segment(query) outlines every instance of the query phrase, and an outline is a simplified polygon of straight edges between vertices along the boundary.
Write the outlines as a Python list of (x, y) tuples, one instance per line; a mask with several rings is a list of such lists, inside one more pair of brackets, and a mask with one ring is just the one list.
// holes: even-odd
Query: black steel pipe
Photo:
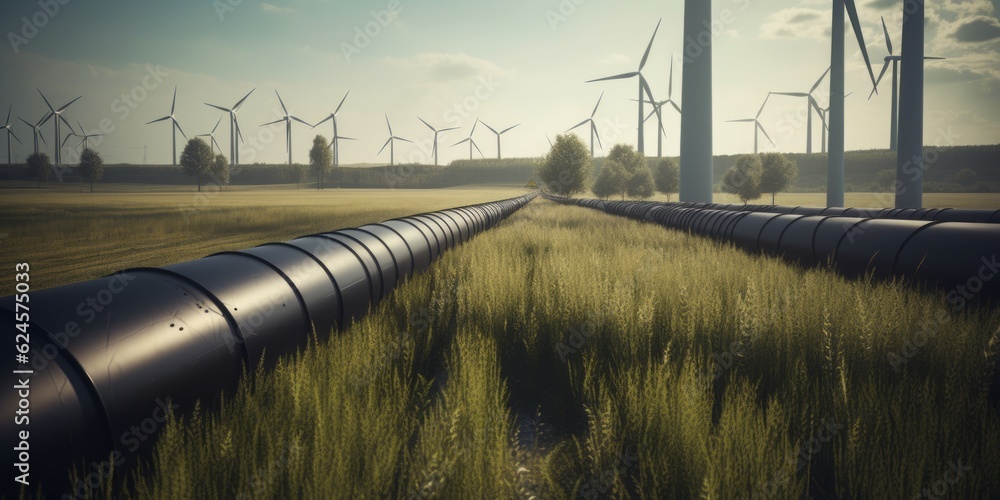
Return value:
[[(107, 470), (106, 461), (114, 462), (116, 471), (130, 468), (151, 449), (168, 407), (183, 415), (193, 410), (198, 401), (205, 407), (216, 406), (222, 394), (231, 394), (245, 374), (260, 367), (269, 368), (281, 357), (304, 347), (312, 333), (322, 340), (360, 318), (410, 276), (425, 271), (443, 252), (494, 226), (538, 196), (536, 192), (516, 198), (407, 217), (366, 226), (310, 236), (155, 269), (133, 269), (90, 281), (30, 293), (30, 424), (31, 494), (42, 484), (46, 495), (59, 496), (76, 486), (67, 483), (70, 466), (77, 465), (82, 476)], [(20, 428), (10, 416), (0, 426), (8, 454), (18, 446)], [(7, 310), (0, 321), (9, 333), (14, 331), (15, 296), (0, 298), (0, 308)], [(21, 400), (14, 391), (5, 391), (1, 397), (4, 415), (13, 416)], [(4, 359), (9, 373), (23, 368), (12, 353)]]
[(978, 300), (994, 300), (1000, 297), (1000, 265), (997, 260), (1000, 249), (1000, 210), (910, 209), (890, 209), (871, 211), (843, 208), (776, 207), (771, 206), (636, 202), (572, 199), (544, 194), (547, 199), (560, 203), (586, 207), (729, 242), (749, 252), (776, 255), (806, 267), (829, 264), (833, 269), (849, 278), (869, 276), (879, 279), (902, 277), (906, 283), (927, 285), (946, 291), (948, 303), (959, 306)]

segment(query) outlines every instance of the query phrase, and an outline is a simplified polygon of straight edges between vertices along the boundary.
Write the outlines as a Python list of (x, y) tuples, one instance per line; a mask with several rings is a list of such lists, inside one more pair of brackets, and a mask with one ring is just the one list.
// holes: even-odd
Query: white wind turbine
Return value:
[(172, 135), (172, 165), (177, 166), (177, 153), (176, 134), (179, 130), (186, 141), (187, 138), (175, 116), (176, 101), (177, 95), (177, 87), (175, 86), (170, 114), (164, 117), (146, 123), (146, 125), (170, 120), (172, 127), (171, 125)]
[(333, 134), (330, 145), (333, 150), (333, 158), (334, 166), (339, 166), (339, 141), (344, 140), (357, 140), (353, 138), (340, 136), (337, 118), (341, 109), (350, 93), (350, 91), (348, 91), (343, 98), (337, 107), (336, 110), (323, 120), (316, 124), (314, 128), (319, 126), (328, 121), (332, 121), (333, 129)]
[(379, 155), (384, 151), (386, 147), (390, 147), (390, 166), (394, 165), (394, 149), (395, 141), (398, 140), (409, 143), (412, 143), (413, 141), (400, 137), (394, 135), (387, 115), (385, 115), (386, 121), (389, 132), (389, 138), (382, 148), (379, 152)]
[(241, 131), (239, 127), (237, 115), (238, 112), (247, 99), (256, 89), (253, 89), (241, 99), (231, 108), (227, 108), (207, 103), (206, 105), (222, 111), (228, 113), (230, 120), (230, 153), (231, 165), (239, 165), (239, 148), (237, 143), (237, 139), (241, 142), (243, 142)]
[(39, 123), (39, 127), (50, 119), (54, 117), (55, 149), (54, 165), (61, 165), (62, 159), (60, 142), (61, 136), (61, 131), (60, 122), (64, 123), (69, 127), (71, 132), (74, 131), (72, 126), (66, 119), (63, 114), (68, 107), (83, 97), (81, 96), (76, 98), (58, 109), (55, 109), (40, 90), (36, 89), (42, 97), (46, 104), (50, 108), (50, 112), (43, 121)]
[(222, 117), (220, 117), (215, 126), (210, 133), (197, 135), (195, 136), (200, 138), (205, 137), (210, 138), (210, 142), (213, 148), (213, 154), (217, 147), (221, 154), (222, 150), (215, 137), (215, 134), (222, 121)]
[(434, 133), (433, 148), (434, 164), (437, 165), (439, 164), (438, 159), (438, 144), (439, 134), (450, 131), (456, 130), (460, 127), (454, 127), (442, 129), (436, 129), (432, 126), (426, 121), (419, 117), (417, 118)]
[(312, 128), (315, 128), (315, 126), (306, 122), (299, 118), (290, 114), (279, 93), (275, 90), (277, 96), (280, 104), (285, 115), (281, 118), (272, 122), (263, 124), (261, 127), (272, 125), (284, 122), (286, 126), (286, 149), (288, 153), (288, 164), (293, 165), (293, 157), (292, 153), (293, 149), (292, 144), (292, 122), (296, 121)]
[(502, 159), (501, 148), (501, 140), (503, 135), (512, 130), (520, 125), (520, 124), (515, 125), (503, 130), (499, 132), (484, 122), (482, 122), (490, 131), (496, 135), (497, 141), (498, 159)]
[(746, 119), (729, 120), (728, 123), (754, 123), (754, 154), (759, 154), (759, 133), (762, 131), (773, 147), (774, 144), (759, 120), (762, 113), (771, 94), (769, 92), (755, 117)]
[(12, 104), (9, 108), (8, 113), (5, 124), (0, 130), (6, 131), (7, 135), (7, 163), (12, 165), (12, 160), (11, 137), (13, 137), (19, 144), (23, 144), (17, 136), (13, 133), (10, 119), (12, 111)]
[[(595, 151), (594, 146), (595, 137), (602, 150), (603, 150), (596, 124), (594, 118), (602, 100), (604, 93), (602, 93), (592, 113), (589, 118), (572, 127), (566, 131), (567, 133), (573, 130), (589, 123), (590, 125), (590, 150), (591, 156), (593, 159)], [(551, 140), (550, 145), (551, 147)]]
[(479, 150), (481, 156), (485, 157), (481, 150), (474, 140), (474, 133), (477, 126), (479, 122), (478, 117), (469, 134), (468, 138), (462, 140), (452, 145), (452, 148), (468, 142), (469, 143), (470, 161), (473, 160), (473, 146), (478, 152)]

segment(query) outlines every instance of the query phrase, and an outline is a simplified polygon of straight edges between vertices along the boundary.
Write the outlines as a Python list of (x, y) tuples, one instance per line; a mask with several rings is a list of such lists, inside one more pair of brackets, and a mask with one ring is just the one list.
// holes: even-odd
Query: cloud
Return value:
[(762, 24), (759, 37), (766, 39), (795, 38), (829, 39), (830, 34), (830, 23), (828, 11), (824, 10), (801, 8), (786, 8), (769, 15)]
[(406, 58), (386, 58), (385, 62), (396, 67), (423, 73), (430, 77), (433, 81), (444, 82), (463, 80), (476, 77), (493, 75), (498, 76), (507, 74), (506, 72), (491, 62), (461, 53), (422, 53)]
[(265, 2), (260, 4), (260, 9), (265, 12), (276, 14), (287, 14), (294, 13), (296, 9), (289, 7), (282, 7), (274, 5), (270, 3)]
[(980, 17), (960, 24), (953, 32), (951, 36), (957, 41), (967, 43), (985, 42), (1000, 38), (1000, 24), (998, 24), (996, 18)]

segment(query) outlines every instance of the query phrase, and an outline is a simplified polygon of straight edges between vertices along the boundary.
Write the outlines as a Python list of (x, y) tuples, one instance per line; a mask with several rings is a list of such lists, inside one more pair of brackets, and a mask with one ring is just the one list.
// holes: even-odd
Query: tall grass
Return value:
[[(632, 497), (655, 498), (899, 498), (930, 493), (965, 499), (1000, 495), (1000, 413), (996, 399), (999, 313), (993, 308), (942, 314), (943, 297), (892, 282), (847, 281), (825, 270), (804, 270), (702, 239), (582, 209), (535, 202), (496, 229), (448, 254), (428, 273), (404, 285), (370, 317), (326, 343), (310, 346), (273, 372), (248, 383), (220, 412), (172, 422), (132, 495), (144, 498), (231, 498), (237, 496), (336, 498), (507, 498)], [(919, 331), (933, 330), (915, 351), (908, 350)]]

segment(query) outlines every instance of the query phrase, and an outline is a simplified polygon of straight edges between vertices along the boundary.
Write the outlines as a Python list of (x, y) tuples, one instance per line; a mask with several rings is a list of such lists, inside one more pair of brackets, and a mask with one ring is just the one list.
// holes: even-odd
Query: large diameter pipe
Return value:
[[(30, 495), (41, 489), (46, 496), (74, 495), (79, 487), (88, 492), (93, 486), (68, 483), (69, 468), (76, 465), (82, 478), (106, 476), (112, 463), (117, 474), (133, 468), (150, 451), (168, 410), (187, 415), (200, 403), (204, 409), (216, 406), (223, 395), (233, 393), (243, 376), (259, 368), (270, 369), (279, 358), (303, 348), (312, 334), (322, 339), (365, 315), (401, 283), (426, 269), (447, 250), (494, 226), (535, 198), (535, 193), (511, 199), (425, 214), (233, 252), (220, 253), (199, 260), (157, 268), (132, 269), (94, 280), (30, 293), (29, 365), (16, 364), (14, 351), (3, 356), (7, 373), (28, 368), (34, 372), (26, 377), (30, 390), (30, 425), (21, 427), (12, 417), (22, 402), (16, 391), (3, 391), (0, 404), (5, 415), (0, 427), (9, 459), (17, 457), (21, 431), (29, 431)], [(15, 296), (0, 298), (5, 331), (14, 333)], [(15, 497), (17, 483), (8, 480), (5, 494)]]
[[(858, 216), (867, 212), (850, 209), (807, 210), (800, 214), (797, 208), (769, 211), (737, 210), (727, 205), (637, 202), (601, 202), (564, 198), (545, 194), (546, 198), (558, 203), (576, 205), (725, 241), (749, 252), (774, 255), (806, 267), (826, 265), (848, 278), (872, 277), (876, 279), (902, 278), (907, 284), (932, 287), (945, 291), (949, 303), (959, 306), (978, 301), (990, 301), (1000, 298), (1000, 224), (996, 223), (997, 211), (919, 210), (887, 210), (874, 213), (882, 218)], [(966, 220), (971, 219), (978, 222), (957, 222), (953, 219)]]

